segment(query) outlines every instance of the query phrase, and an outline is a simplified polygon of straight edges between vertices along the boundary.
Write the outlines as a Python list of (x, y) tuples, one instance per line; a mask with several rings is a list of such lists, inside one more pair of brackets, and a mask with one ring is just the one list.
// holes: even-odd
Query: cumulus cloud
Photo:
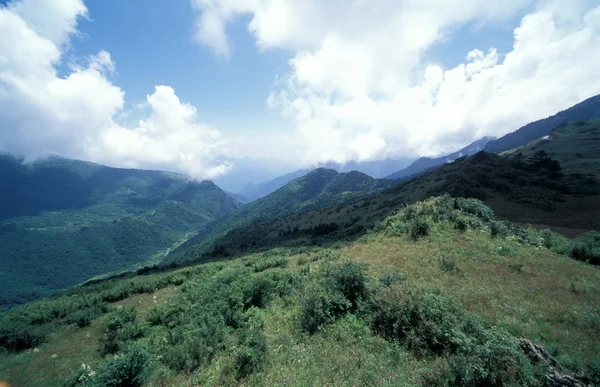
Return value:
[[(555, 113), (600, 92), (600, 78), (596, 75), (600, 64), (600, 9), (597, 2), (584, 0), (562, 1), (509, 0), (501, 2), (478, 0), (333, 0), (329, 1), (311, 0), (191, 0), (199, 12), (197, 36), (200, 42), (212, 48), (220, 55), (231, 55), (232, 49), (226, 33), (227, 25), (241, 15), (249, 16), (248, 31), (255, 39), (259, 50), (280, 49), (290, 51), (289, 71), (268, 98), (268, 105), (280, 110), (294, 121), (294, 152), (306, 162), (380, 159), (401, 154), (433, 155), (456, 149), (484, 135), (500, 136), (529, 122)], [(427, 53), (436, 45), (452, 45), (452, 31), (467, 25), (477, 25), (484, 29), (487, 23), (500, 23), (515, 16), (522, 19), (513, 34), (514, 45), (510, 52), (502, 53), (493, 47), (474, 47), (466, 53), (464, 63), (451, 68), (426, 61)]]
[(173, 89), (167, 86), (157, 86), (151, 95), (147, 96), (148, 117), (139, 121), (138, 125), (131, 127), (122, 126), (115, 117), (123, 113), (125, 93), (109, 79), (116, 66), (108, 52), (102, 51), (88, 58), (85, 66), (71, 65), (68, 74), (59, 77), (57, 70), (71, 38), (78, 33), (76, 24), (80, 18), (87, 16), (87, 9), (81, 0), (22, 0), (9, 2), (7, 6), (0, 6), (0, 130), (0, 150), (24, 155), (31, 159), (51, 154), (83, 159), (117, 166), (167, 169), (187, 172), (198, 178), (210, 178), (227, 172), (231, 165), (216, 161), (228, 153), (227, 144), (219, 131), (200, 122), (194, 107), (179, 100)]

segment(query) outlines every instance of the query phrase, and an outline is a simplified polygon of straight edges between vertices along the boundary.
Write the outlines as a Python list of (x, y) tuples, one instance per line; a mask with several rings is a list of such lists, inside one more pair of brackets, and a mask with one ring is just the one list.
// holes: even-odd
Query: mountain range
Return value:
[(577, 121), (595, 119), (600, 118), (600, 95), (588, 99), (554, 115), (547, 118), (530, 123), (521, 128), (494, 141), (489, 142), (485, 147), (485, 151), (493, 153), (501, 153), (533, 141), (550, 134), (553, 129), (561, 124), (571, 121)]
[(265, 185), (271, 192), (251, 202), (208, 181), (196, 181), (180, 174), (115, 168), (54, 157), (32, 163), (7, 155), (0, 156), (0, 357), (0, 379), (20, 386), (59, 385), (79, 386), (264, 385), (372, 385), (389, 384), (430, 385), (560, 385), (583, 386), (600, 384), (600, 364), (597, 345), (600, 243), (600, 159), (600, 119), (595, 119), (597, 99), (561, 113), (563, 119), (531, 141), (531, 125), (495, 142), (516, 145), (497, 154), (481, 150), (493, 143), (487, 137), (453, 154), (435, 159), (421, 159), (398, 173), (398, 180), (378, 179), (357, 171), (344, 172), (322, 167), (297, 172)]
[(426, 171), (444, 164), (452, 162), (461, 157), (474, 155), (484, 149), (489, 142), (496, 139), (493, 137), (485, 137), (472, 143), (458, 151), (447, 155), (436, 158), (421, 157), (415, 161), (408, 167), (386, 176), (387, 179), (396, 180), (403, 179), (408, 177), (415, 176)]
[[(200, 231), (196, 236), (180, 246), (173, 255), (173, 259), (178, 260), (194, 259), (215, 247), (215, 242), (226, 235), (231, 230), (242, 227), (247, 227), (254, 222), (265, 221), (282, 217), (292, 213), (304, 212), (348, 202), (365, 195), (381, 191), (392, 187), (397, 184), (393, 181), (382, 179), (375, 179), (365, 174), (356, 171), (345, 173), (339, 173), (333, 169), (318, 168), (288, 183), (279, 189), (267, 196), (250, 203), (233, 213), (227, 218), (216, 222)], [(253, 244), (253, 240), (249, 239), (238, 243), (239, 246)], [(193, 251), (187, 251), (191, 246)]]
[[(198, 238), (180, 247), (186, 251), (183, 260), (197, 260), (214, 246), (228, 246), (228, 253), (244, 253), (248, 241), (260, 248), (312, 244), (314, 240), (333, 241), (351, 240), (395, 212), (400, 206), (442, 195), (472, 198), (484, 201), (500, 218), (524, 224), (530, 224), (552, 229), (569, 236), (578, 236), (590, 230), (600, 229), (600, 163), (600, 126), (596, 120), (557, 127), (550, 138), (527, 146), (506, 157), (481, 151), (470, 157), (465, 156), (409, 180), (388, 185), (388, 189), (368, 195), (366, 190), (346, 201), (327, 201), (327, 207), (304, 206), (288, 213), (280, 212), (264, 218), (243, 216), (249, 222), (227, 225), (226, 231), (212, 238)], [(256, 214), (267, 213), (270, 206), (277, 207), (294, 197), (298, 187), (302, 187), (302, 192), (310, 191), (310, 185), (301, 185), (299, 179), (261, 200)], [(320, 175), (336, 176), (334, 170), (321, 170)], [(315, 227), (328, 230), (323, 235), (314, 233)], [(236, 213), (240, 215), (249, 210), (247, 205)], [(309, 196), (301, 198), (311, 204)]]
[(389, 159), (379, 161), (359, 162), (349, 162), (344, 164), (332, 162), (328, 163), (323, 163), (307, 168), (297, 170), (261, 183), (247, 183), (238, 193), (249, 201), (253, 201), (266, 196), (294, 180), (305, 175), (314, 170), (320, 168), (325, 168), (334, 170), (341, 173), (356, 171), (361, 172), (375, 178), (383, 178), (392, 172), (409, 164), (413, 161), (413, 158), (403, 158)]
[(162, 172), (112, 168), (90, 163), (53, 157), (29, 164), (13, 157), (4, 155), (0, 157), (0, 235), (0, 279), (4, 285), (0, 291), (0, 305), (11, 305), (38, 298), (75, 285), (94, 276), (118, 270), (123, 270), (161, 258), (167, 250), (194, 230), (216, 219), (226, 216), (241, 205), (210, 181), (194, 181), (183, 175)]

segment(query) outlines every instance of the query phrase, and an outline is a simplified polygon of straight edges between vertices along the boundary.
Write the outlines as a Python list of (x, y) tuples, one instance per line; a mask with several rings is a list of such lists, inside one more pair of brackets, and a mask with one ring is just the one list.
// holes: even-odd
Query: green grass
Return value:
[[(401, 209), (381, 222), (375, 230), (339, 249), (299, 248), (280, 248), (227, 260), (130, 279), (107, 281), (72, 291), (74, 298), (99, 293), (110, 294), (135, 285), (141, 292), (144, 281), (157, 281), (167, 285), (114, 302), (105, 314), (83, 328), (57, 324), (54, 332), (35, 350), (0, 355), (0, 378), (18, 385), (59, 385), (73, 375), (77, 376), (83, 362), (95, 371), (107, 367), (112, 355), (102, 358), (98, 351), (107, 319), (114, 315), (117, 306), (135, 309), (142, 336), (134, 340), (123, 338), (122, 352), (128, 355), (132, 343), (153, 356), (144, 383), (152, 386), (235, 385), (430, 385), (478, 377), (489, 381), (498, 366), (491, 369), (480, 361), (488, 350), (520, 357), (511, 341), (522, 336), (545, 346), (568, 372), (581, 371), (592, 377), (599, 377), (600, 351), (596, 341), (600, 327), (600, 273), (597, 268), (559, 253), (568, 242), (552, 233), (505, 224), (502, 233), (492, 237), (491, 230), (498, 220), (482, 203), (444, 197)], [(324, 309), (330, 315), (312, 334), (303, 329), (302, 318), (311, 288), (335, 301)], [(382, 301), (399, 319), (411, 304), (419, 317), (403, 328), (409, 334), (391, 337), (378, 329), (373, 318), (384, 311)], [(510, 385), (534, 384), (543, 377), (534, 365), (523, 364), (500, 377)], [(410, 231), (415, 219), (428, 224), (428, 232), (415, 240)], [(25, 316), (37, 308), (23, 307), (10, 312)], [(439, 333), (451, 328), (450, 341)], [(43, 300), (37, 309), (51, 311)], [(490, 339), (485, 345), (477, 334)], [(429, 331), (430, 323), (439, 330)], [(179, 287), (169, 285), (175, 279)], [(472, 366), (474, 374), (465, 371)]]
[(554, 159), (558, 160), (561, 165), (564, 172), (571, 173), (580, 173), (597, 175), (596, 177), (600, 176), (600, 138), (600, 120), (590, 120), (567, 123), (555, 129), (547, 140), (543, 140), (521, 149), (512, 154), (522, 154), (526, 157), (530, 157), (534, 153), (542, 150), (546, 152)]

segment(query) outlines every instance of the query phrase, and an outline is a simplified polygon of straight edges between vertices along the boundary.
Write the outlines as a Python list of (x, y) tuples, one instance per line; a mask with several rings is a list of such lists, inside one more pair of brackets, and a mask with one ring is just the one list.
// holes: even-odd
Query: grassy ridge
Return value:
[[(557, 160), (567, 160), (574, 149), (564, 147), (562, 152), (554, 158), (534, 151), (525, 156), (511, 158), (487, 153), (479, 153), (470, 158), (463, 158), (424, 175), (413, 179), (388, 190), (326, 208), (318, 208), (272, 219), (236, 224), (224, 223), (220, 233), (202, 240), (203, 233), (180, 248), (189, 250), (183, 255), (176, 257), (182, 261), (242, 253), (258, 248), (282, 246), (301, 246), (328, 243), (338, 243), (354, 239), (394, 212), (397, 207), (405, 203), (411, 203), (447, 193), (457, 197), (469, 197), (483, 200), (502, 218), (517, 222), (538, 225), (543, 228), (550, 227), (568, 236), (578, 236), (588, 231), (600, 229), (600, 208), (597, 204), (600, 199), (600, 180), (592, 174), (574, 173), (570, 170), (561, 171)], [(597, 154), (586, 153), (595, 160), (600, 160)], [(270, 203), (268, 196), (263, 203)]]
[[(527, 358), (516, 338), (525, 337), (545, 346), (560, 363), (562, 372), (581, 372), (590, 384), (600, 382), (600, 355), (595, 341), (600, 328), (600, 277), (598, 269), (560, 254), (567, 240), (551, 232), (524, 228), (499, 221), (488, 208), (477, 201), (444, 197), (406, 207), (386, 218), (376, 229), (344, 248), (333, 250), (311, 247), (272, 250), (235, 259), (119, 281), (108, 281), (75, 290), (68, 296), (19, 307), (2, 317), (0, 343), (9, 351), (13, 351), (7, 343), (14, 334), (45, 328), (49, 332), (30, 350), (0, 355), (0, 378), (19, 385), (110, 385), (109, 380), (141, 385), (269, 385), (285, 383), (299, 385), (329, 384), (344, 385), (475, 385), (543, 385), (546, 369)], [(73, 314), (89, 312), (101, 317), (83, 318), (80, 324)], [(28, 325), (10, 329), (16, 321), (25, 321)], [(21, 373), (24, 367), (34, 372)]]
[(567, 122), (555, 128), (547, 139), (539, 140), (515, 150), (510, 151), (511, 155), (515, 156), (519, 154), (526, 158), (531, 157), (535, 152), (543, 151), (560, 163), (563, 172), (570, 173), (578, 173), (595, 175), (598, 179), (600, 176), (600, 159), (598, 156), (600, 153), (600, 120), (590, 120), (588, 121)]
[(395, 186), (395, 182), (382, 179), (375, 179), (365, 174), (359, 172), (339, 173), (330, 169), (319, 168), (289, 183), (266, 197), (248, 204), (232, 214), (227, 218), (209, 225), (200, 230), (197, 235), (180, 247), (173, 257), (176, 261), (193, 260), (210, 253), (216, 245), (228, 245), (230, 250), (245, 246), (250, 247), (259, 243), (255, 238), (246, 238), (233, 241), (229, 238), (225, 243), (224, 239), (231, 230), (246, 229), (252, 229), (255, 222), (270, 222), (292, 213), (300, 214), (323, 208), (350, 202), (360, 197), (377, 192)]

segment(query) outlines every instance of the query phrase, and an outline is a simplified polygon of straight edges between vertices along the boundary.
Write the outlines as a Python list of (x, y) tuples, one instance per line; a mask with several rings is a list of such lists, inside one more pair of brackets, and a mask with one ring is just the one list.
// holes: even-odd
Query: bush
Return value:
[(500, 221), (492, 221), (490, 224), (490, 232), (492, 237), (495, 238), (499, 238), (497, 237), (503, 238), (507, 236), (508, 234), (508, 229), (504, 223)]
[(262, 258), (255, 262), (252, 266), (254, 272), (258, 273), (266, 270), (270, 268), (281, 267), (287, 267), (288, 263), (288, 259), (285, 257), (269, 257), (267, 258)]
[(231, 287), (230, 294), (230, 298), (239, 302), (244, 311), (252, 306), (262, 308), (270, 301), (275, 290), (275, 284), (272, 280), (265, 276), (250, 276), (235, 282)]
[(470, 198), (456, 198), (454, 204), (454, 208), (475, 216), (485, 222), (489, 222), (494, 219), (494, 214), (492, 210), (484, 204), (481, 200)]
[(149, 352), (143, 347), (137, 345), (129, 347), (122, 355), (119, 355), (107, 361), (97, 370), (97, 374), (93, 378), (89, 380), (88, 386), (109, 387), (129, 386), (133, 387), (142, 386), (148, 377), (148, 373), (151, 356)]
[(454, 261), (450, 260), (447, 260), (443, 258), (439, 261), (439, 265), (442, 270), (448, 273), (455, 273), (460, 271), (460, 270)]
[(326, 286), (330, 289), (341, 293), (347, 301), (348, 300), (351, 306), (351, 311), (355, 311), (359, 302), (366, 299), (368, 294), (366, 279), (365, 275), (366, 265), (348, 261), (338, 265), (332, 266), (327, 269), (325, 273)]
[(255, 329), (243, 330), (238, 337), (238, 350), (235, 359), (235, 363), (236, 375), (238, 379), (242, 379), (255, 372), (261, 370), (267, 355), (267, 341), (262, 331)]
[(455, 220), (455, 229), (465, 232), (468, 228), (468, 224), (466, 220), (462, 217), (457, 217)]
[(595, 265), (600, 265), (600, 232), (592, 231), (581, 236), (574, 241), (570, 254), (572, 258)]
[(169, 329), (168, 341), (162, 350), (165, 363), (173, 370), (191, 372), (197, 369), (204, 363), (210, 363), (218, 351), (225, 349), (225, 342), (230, 330), (226, 325), (224, 317), (207, 307), (189, 315), (186, 324), (173, 328)]
[(104, 307), (86, 309), (79, 311), (73, 313), (68, 316), (64, 320), (66, 324), (75, 324), (81, 328), (90, 325), (93, 320), (102, 315), (108, 310), (108, 305), (106, 304), (102, 306)]
[(122, 309), (110, 316), (105, 323), (105, 333), (100, 340), (100, 346), (99, 351), (102, 356), (116, 353), (124, 347), (127, 342), (144, 336), (144, 330), (140, 325), (136, 323), (136, 311), (133, 309)]
[(405, 278), (404, 276), (399, 274), (393, 273), (387, 273), (389, 274), (382, 275), (379, 280), (381, 284), (385, 286), (389, 286), (395, 283), (397, 283), (402, 282)]
[(450, 365), (452, 372), (451, 384), (462, 386), (494, 386), (517, 385), (533, 385), (540, 375), (536, 375), (536, 371), (527, 359), (515, 340), (503, 333), (493, 330), (482, 331), (482, 336), (475, 342), (460, 348), (459, 354), (451, 358)]
[(411, 350), (418, 356), (425, 356), (429, 354), (448, 356), (449, 362), (438, 362), (437, 366), (425, 373), (423, 377), (428, 386), (433, 379), (441, 385), (477, 386), (526, 385), (533, 383), (535, 379), (534, 370), (520, 349), (516, 340), (507, 334), (495, 329), (489, 329), (469, 317), (452, 300), (433, 293), (410, 289), (404, 290), (393, 284), (378, 294), (374, 301), (372, 327), (373, 331), (387, 339), (401, 343)]
[(307, 292), (301, 302), (300, 309), (300, 326), (303, 331), (311, 334), (316, 332), (324, 326), (332, 323), (340, 316), (347, 312), (351, 307), (350, 302), (339, 292), (333, 292), (321, 286), (313, 285)]
[(0, 321), (0, 348), (4, 348), (8, 351), (16, 352), (35, 347), (41, 344), (45, 341), (50, 329), (44, 326), (33, 326), (9, 319), (4, 319)]
[(418, 219), (411, 222), (410, 235), (413, 240), (417, 240), (423, 237), (425, 237), (429, 235), (430, 229), (430, 225), (426, 220), (422, 219)]
[(374, 302), (372, 328), (374, 332), (389, 340), (405, 343), (408, 348), (419, 354), (430, 352), (441, 354), (453, 352), (462, 338), (455, 328), (460, 325), (462, 313), (451, 301), (438, 295), (410, 290), (404, 291), (396, 285), (392, 285), (378, 294)]

